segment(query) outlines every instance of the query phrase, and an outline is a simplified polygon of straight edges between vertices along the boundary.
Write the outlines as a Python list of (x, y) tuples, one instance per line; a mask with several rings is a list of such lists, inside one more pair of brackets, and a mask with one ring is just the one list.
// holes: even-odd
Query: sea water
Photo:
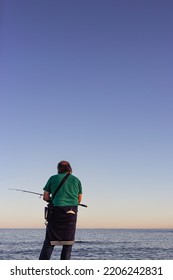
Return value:
[[(146, 229), (77, 229), (76, 234), (76, 240), (73, 247), (71, 259), (76, 260), (142, 260), (173, 260), (173, 229)], [(0, 229), (0, 260), (38, 260), (40, 252), (44, 239), (45, 233), (45, 229)], [(51, 260), (55, 260), (60, 258), (61, 246), (56, 246), (53, 252)]]

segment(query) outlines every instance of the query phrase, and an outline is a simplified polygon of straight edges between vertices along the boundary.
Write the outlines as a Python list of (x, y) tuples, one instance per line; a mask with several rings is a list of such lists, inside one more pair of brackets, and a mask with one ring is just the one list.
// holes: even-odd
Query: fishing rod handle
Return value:
[(89, 207), (87, 205), (79, 203), (78, 205), (84, 207)]

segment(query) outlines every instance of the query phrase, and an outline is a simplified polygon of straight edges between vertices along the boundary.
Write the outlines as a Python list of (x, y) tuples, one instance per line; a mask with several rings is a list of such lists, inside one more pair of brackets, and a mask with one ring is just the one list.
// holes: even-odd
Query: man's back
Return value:
[[(82, 194), (82, 188), (80, 180), (76, 177), (74, 175), (70, 175), (63, 184), (53, 200), (53, 205), (56, 206), (77, 206), (78, 204), (78, 198), (79, 194)], [(46, 191), (53, 195), (61, 181), (67, 173), (60, 173), (50, 177), (44, 189)]]

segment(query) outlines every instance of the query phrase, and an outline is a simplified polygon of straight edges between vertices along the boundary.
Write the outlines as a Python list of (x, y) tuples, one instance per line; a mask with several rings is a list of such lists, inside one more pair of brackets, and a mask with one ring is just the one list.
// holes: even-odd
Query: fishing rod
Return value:
[(26, 190), (19, 189), (15, 188), (9, 188), (9, 190), (13, 190), (18, 191), (29, 193), (39, 195), (40, 197), (44, 195), (40, 193), (39, 193)]
[[(22, 192), (29, 193), (37, 195), (41, 196), (40, 197), (40, 199), (42, 195), (43, 197), (43, 194), (41, 193), (34, 192), (26, 190), (15, 188), (9, 188), (9, 190), (21, 191)], [(84, 207), (86, 207), (87, 209), (88, 206), (84, 204), (79, 203), (78, 205)]]

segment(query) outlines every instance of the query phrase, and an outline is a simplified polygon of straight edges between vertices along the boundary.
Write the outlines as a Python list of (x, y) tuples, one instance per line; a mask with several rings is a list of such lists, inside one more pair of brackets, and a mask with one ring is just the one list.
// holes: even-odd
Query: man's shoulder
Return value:
[(71, 173), (70, 178), (75, 181), (80, 181), (79, 178), (72, 174)]
[(57, 179), (59, 179), (59, 175), (57, 174), (53, 174), (55, 175), (50, 176), (49, 181), (59, 180)]

